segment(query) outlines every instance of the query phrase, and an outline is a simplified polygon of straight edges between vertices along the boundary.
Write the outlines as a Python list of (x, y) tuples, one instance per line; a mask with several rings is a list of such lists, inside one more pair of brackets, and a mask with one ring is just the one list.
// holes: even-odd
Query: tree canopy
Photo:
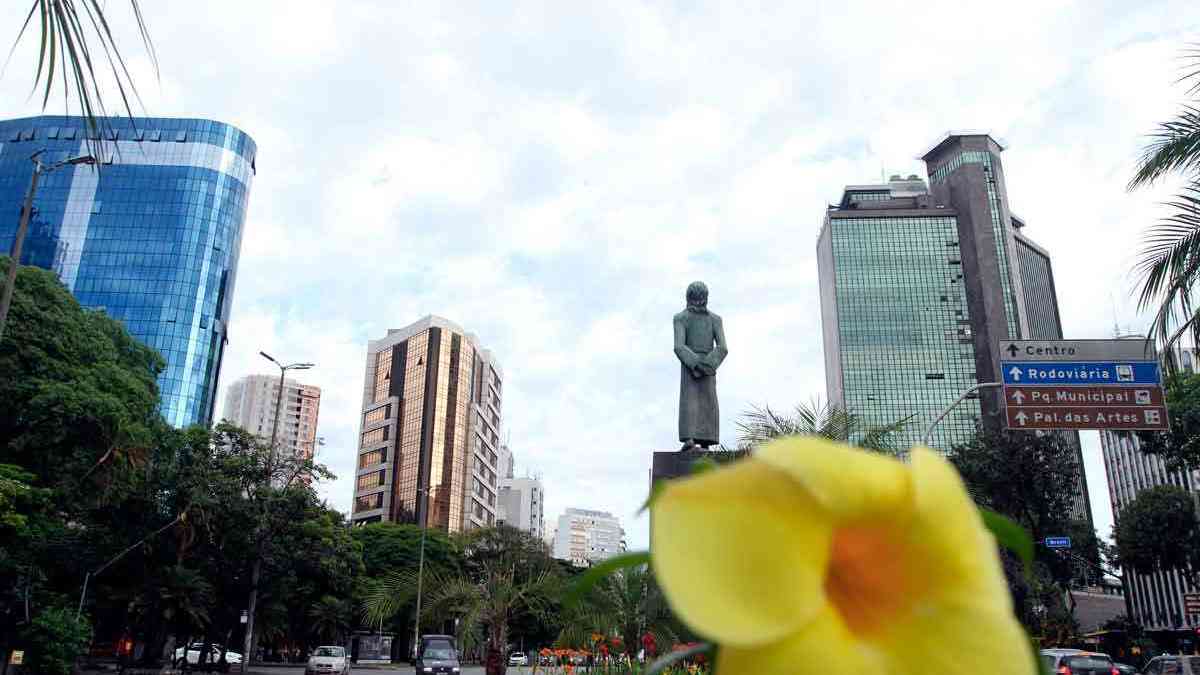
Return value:
[(1142, 490), (1131, 503), (1120, 509), (1114, 531), (1120, 564), (1143, 573), (1174, 570), (1195, 578), (1200, 571), (1200, 523), (1197, 518), (1196, 505), (1188, 491), (1175, 486), (1165, 485)]

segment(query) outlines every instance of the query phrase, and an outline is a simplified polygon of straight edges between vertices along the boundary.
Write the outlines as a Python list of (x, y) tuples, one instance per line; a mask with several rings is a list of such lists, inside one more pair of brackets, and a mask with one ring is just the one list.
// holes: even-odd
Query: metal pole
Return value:
[[(414, 634), (413, 653), (415, 659), (419, 645), (420, 623), (421, 613), (423, 573), (424, 554), (427, 524), (427, 508), (421, 509), (418, 503), (418, 512), (424, 516), (421, 523), (421, 537), (419, 551), (419, 561), (418, 582), (416, 606), (416, 615), (414, 625)], [(418, 500), (423, 492), (426, 496), (429, 491), (417, 489)]]
[(41, 173), (41, 163), (37, 161), (35, 156), (33, 174), (23, 203), (18, 227), (11, 251), (11, 259), (2, 296), (0, 296), (0, 338), (2, 338), (14, 290), (17, 270), (19, 266), (24, 242)]
[(271, 442), (270, 440), (272, 462), (273, 464), (275, 446), (280, 415), (281, 411), (282, 399), (287, 368), (284, 366), (280, 365), (280, 371), (279, 388), (277, 393), (276, 408), (272, 429)]
[(82, 587), (80, 599), (76, 617), (76, 623), (80, 619), (88, 588), (89, 581), (92, 573), (89, 570), (85, 575), (85, 580)]
[(927, 428), (922, 440), (922, 445), (928, 446), (933, 432), (937, 424), (949, 414), (952, 410), (972, 393), (984, 388), (998, 387), (1003, 386), (1003, 382), (988, 382), (974, 385), (966, 390), (951, 404), (940, 413)]

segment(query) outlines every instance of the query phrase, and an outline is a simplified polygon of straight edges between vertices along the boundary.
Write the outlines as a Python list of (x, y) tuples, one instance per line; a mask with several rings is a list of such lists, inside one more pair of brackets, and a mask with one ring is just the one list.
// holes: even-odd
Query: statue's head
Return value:
[(708, 297), (708, 290), (706, 285), (700, 281), (695, 281), (688, 286), (686, 293), (686, 300), (688, 307), (692, 307), (702, 309), (706, 308)]

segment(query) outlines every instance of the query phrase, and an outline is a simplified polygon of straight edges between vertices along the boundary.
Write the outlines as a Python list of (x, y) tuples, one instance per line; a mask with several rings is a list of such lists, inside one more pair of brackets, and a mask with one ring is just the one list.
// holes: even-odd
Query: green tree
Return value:
[(745, 451), (777, 438), (796, 435), (805, 436), (816, 436), (846, 443), (888, 454), (899, 454), (908, 449), (895, 446), (895, 435), (907, 426), (908, 418), (883, 426), (870, 426), (859, 416), (816, 398), (810, 404), (800, 403), (789, 413), (780, 413), (767, 406), (760, 407), (754, 406), (742, 415), (737, 424), (739, 432), (738, 448)]
[(1135, 269), (1141, 280), (1139, 308), (1155, 308), (1155, 316), (1150, 329), (1150, 337), (1159, 341), (1167, 351), (1189, 330), (1194, 337), (1200, 335), (1197, 309), (1192, 305), (1191, 291), (1200, 274), (1200, 48), (1194, 48), (1185, 53), (1186, 69), (1181, 80), (1190, 84), (1185, 94), (1191, 99), (1173, 119), (1163, 123), (1153, 132), (1129, 184), (1131, 190), (1151, 184), (1169, 175), (1181, 176), (1186, 186), (1168, 205), (1172, 212), (1164, 220), (1150, 227), (1144, 238), (1144, 246)]
[(311, 622), (312, 634), (320, 641), (335, 643), (339, 643), (353, 620), (354, 609), (351, 600), (330, 595), (324, 595), (314, 604), (310, 608), (308, 612)]
[(63, 607), (51, 607), (40, 613), (29, 625), (24, 634), (24, 641), (27, 646), (27, 666), (30, 672), (46, 675), (67, 675), (73, 672), (77, 658), (87, 646), (91, 638), (91, 627), (85, 618), (76, 619), (75, 614), (71, 609)]
[(1114, 531), (1119, 561), (1122, 566), (1143, 573), (1159, 571), (1178, 571), (1195, 580), (1200, 572), (1200, 523), (1197, 516), (1197, 507), (1190, 492), (1175, 486), (1164, 485), (1147, 489), (1138, 493), (1135, 499), (1119, 511)]
[(576, 605), (568, 609), (566, 623), (559, 639), (563, 645), (577, 648), (590, 644), (590, 635), (597, 632), (608, 638), (618, 636), (627, 656), (634, 660), (641, 646), (641, 637), (648, 632), (654, 635), (656, 644), (669, 645), (678, 641), (679, 626), (669, 607), (648, 566), (643, 565), (619, 570), (603, 579)]
[(1144, 432), (1138, 434), (1139, 448), (1143, 453), (1157, 455), (1163, 458), (1169, 471), (1181, 471), (1200, 466), (1200, 375), (1179, 372), (1169, 375), (1166, 384), (1166, 400), (1169, 418), (1169, 431), (1156, 433)]

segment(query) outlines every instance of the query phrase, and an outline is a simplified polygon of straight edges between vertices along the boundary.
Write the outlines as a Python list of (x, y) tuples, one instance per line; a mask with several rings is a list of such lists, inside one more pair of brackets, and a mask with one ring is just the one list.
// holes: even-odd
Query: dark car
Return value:
[(1045, 649), (1040, 652), (1041, 659), (1047, 670), (1058, 675), (1118, 675), (1118, 671), (1110, 657), (1106, 654), (1070, 649)]
[(460, 666), (457, 656), (454, 637), (447, 635), (423, 635), (421, 639), (415, 664), (415, 671), (417, 675), (428, 675), (432, 674), (453, 675), (460, 673)]
[(1117, 669), (1119, 675), (1141, 675), (1135, 667), (1126, 664), (1118, 663), (1114, 663), (1114, 665)]

